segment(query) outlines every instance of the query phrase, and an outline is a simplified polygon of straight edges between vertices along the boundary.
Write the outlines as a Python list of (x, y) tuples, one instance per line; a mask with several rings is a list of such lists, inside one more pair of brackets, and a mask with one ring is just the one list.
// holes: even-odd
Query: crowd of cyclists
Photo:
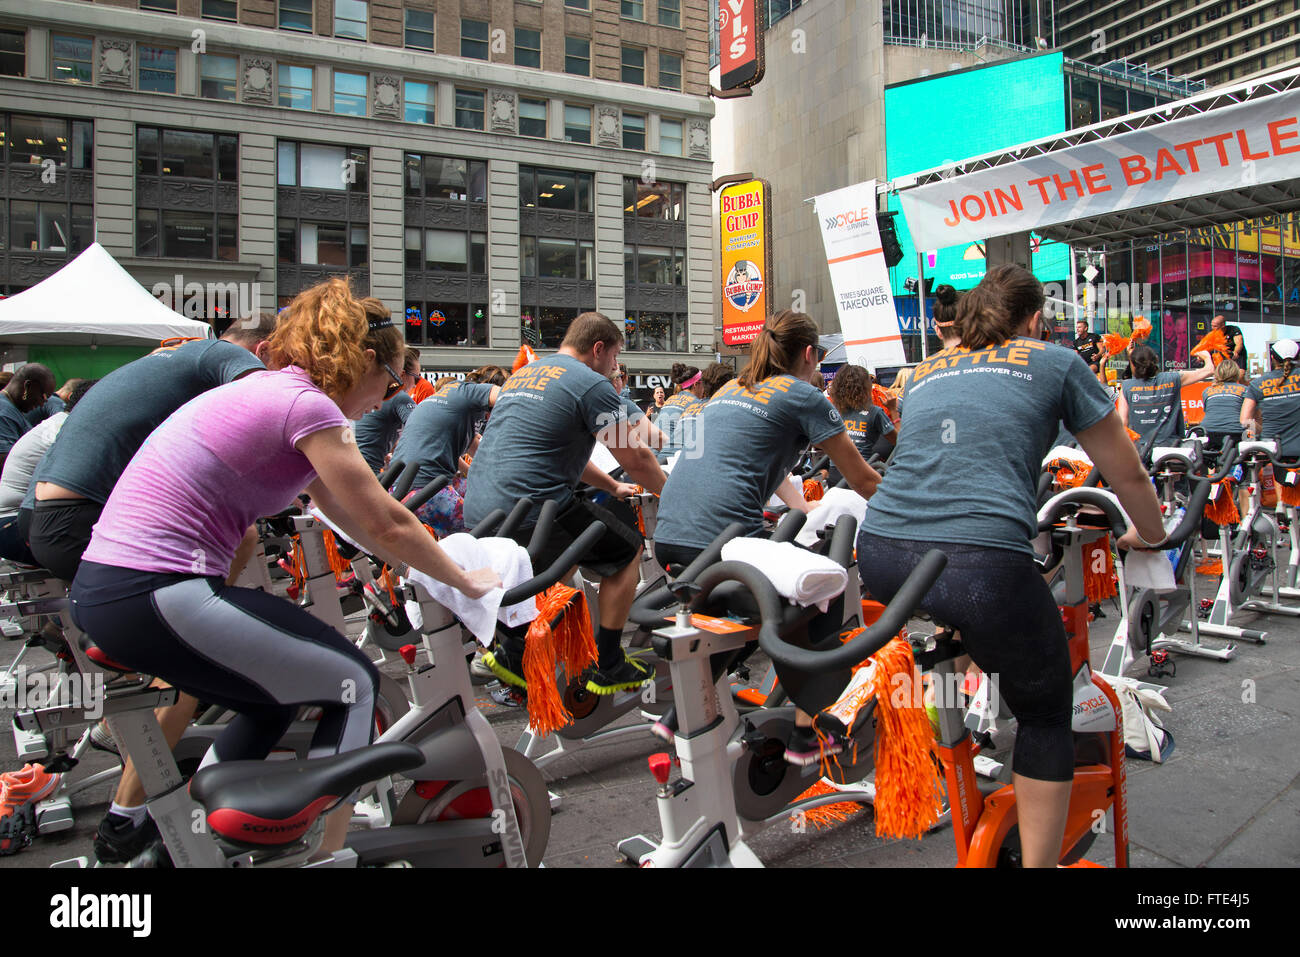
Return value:
[[(1117, 403), (1082, 353), (1044, 340), (1042, 285), (1020, 266), (998, 266), (966, 294), (940, 286), (935, 316), (945, 347), (884, 389), (863, 367), (843, 366), (823, 392), (818, 327), (810, 316), (787, 310), (767, 318), (738, 377), (724, 364), (673, 367), (674, 390), (643, 410), (628, 398), (621, 327), (597, 312), (573, 320), (558, 351), (510, 372), (492, 365), (430, 388), (386, 307), (334, 279), (305, 291), (280, 313), (235, 323), (222, 338), (163, 347), (99, 380), (58, 390), (44, 366), (22, 366), (0, 397), (0, 556), (41, 567), (71, 584), (72, 617), (108, 656), (183, 692), (160, 720), (170, 744), (179, 738), (200, 700), (237, 713), (202, 763), (265, 758), (303, 704), (323, 708), (310, 755), (337, 754), (371, 742), (378, 672), (352, 641), (286, 599), (233, 584), (256, 545), (256, 522), (307, 497), (346, 537), (397, 571), (417, 570), (476, 599), (502, 584), (491, 568), (461, 568), (437, 542), (526, 497), (537, 504), (510, 536), (528, 544), (544, 500), (560, 507), (535, 567), (547, 567), (597, 519), (607, 530), (579, 563), (598, 582), (596, 652), (586, 687), (597, 695), (635, 688), (651, 676), (622, 643), (645, 543), (628, 500), (641, 489), (660, 497), (654, 555), (670, 574), (688, 564), (734, 521), (749, 535), (762, 534), (768, 499), (810, 510), (792, 470), (811, 447), (829, 457), (834, 476), (870, 502), (856, 545), (864, 592), (886, 603), (927, 550), (940, 549), (949, 563), (921, 606), (957, 630), (977, 666), (1000, 677), (1000, 691), (1019, 723), (1014, 765), (1024, 862), (1047, 867), (1058, 859), (1072, 773), (1070, 661), (1060, 615), (1033, 557), (1038, 476), (1044, 455), (1068, 432), (1101, 471), (1133, 522), (1118, 548), (1155, 548), (1165, 537), (1159, 503), (1128, 428), (1161, 441), (1182, 438), (1178, 389), (1213, 376), (1206, 398), (1207, 428), (1217, 437), (1250, 431), (1281, 439), (1282, 455), (1300, 454), (1300, 346), (1286, 339), (1272, 347), (1278, 368), (1244, 385), (1231, 357), (1188, 372), (1162, 372), (1152, 350), (1137, 346)], [(153, 837), (138, 779), (127, 767), (95, 842), (101, 862), (127, 862)], [(413, 492), (446, 475), (451, 481), (414, 515), (375, 479), (390, 456), (419, 466)], [(482, 661), (502, 683), (525, 690), (526, 627), (503, 628)], [(786, 749), (786, 760), (801, 765), (838, 746), (834, 734), (821, 741), (802, 714)], [(350, 810), (342, 806), (328, 820), (325, 848), (341, 846)], [(599, 440), (624, 473), (618, 479), (591, 461)], [(884, 477), (867, 460), (892, 455)], [(358, 690), (344, 702), (336, 692), (345, 679)], [(578, 495), (583, 484), (605, 496)]]

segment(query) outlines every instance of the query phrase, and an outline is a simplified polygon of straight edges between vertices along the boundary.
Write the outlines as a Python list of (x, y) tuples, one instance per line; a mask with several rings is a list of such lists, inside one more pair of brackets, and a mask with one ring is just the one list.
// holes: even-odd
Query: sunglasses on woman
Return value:
[(404, 386), (402, 379), (389, 364), (385, 362), (381, 362), (386, 371), (390, 374), (394, 381), (387, 386), (384, 396), (384, 401), (389, 400), (399, 392), (403, 390)]

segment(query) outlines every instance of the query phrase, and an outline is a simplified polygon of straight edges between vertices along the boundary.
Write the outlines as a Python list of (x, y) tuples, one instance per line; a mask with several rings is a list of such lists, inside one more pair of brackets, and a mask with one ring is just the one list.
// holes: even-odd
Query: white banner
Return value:
[(1105, 214), (1297, 177), (1297, 158), (1286, 155), (1300, 153), (1300, 91), (1291, 91), (1169, 122), (995, 168), (901, 191), (899, 197), (914, 243), (921, 249), (942, 248)]
[(872, 180), (815, 197), (814, 204), (819, 221), (848, 362), (864, 366), (873, 372), (879, 366), (903, 365), (906, 361), (896, 312), (876, 222), (876, 181)]

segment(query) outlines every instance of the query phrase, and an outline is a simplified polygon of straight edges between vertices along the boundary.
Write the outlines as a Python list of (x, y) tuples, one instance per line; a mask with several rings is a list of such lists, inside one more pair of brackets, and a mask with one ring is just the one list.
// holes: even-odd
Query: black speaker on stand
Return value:
[(878, 216), (878, 228), (881, 242), (881, 246), (887, 267), (892, 268), (897, 265), (903, 259), (903, 251), (896, 235), (893, 217), (897, 215), (897, 211), (879, 211)]

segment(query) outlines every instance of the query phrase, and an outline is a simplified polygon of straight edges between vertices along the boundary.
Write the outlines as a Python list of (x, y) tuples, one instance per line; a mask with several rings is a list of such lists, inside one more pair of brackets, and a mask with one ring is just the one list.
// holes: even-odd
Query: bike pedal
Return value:
[(72, 770), (79, 764), (79, 760), (72, 757), (65, 752), (59, 752), (55, 757), (48, 761), (42, 763), (44, 770), (48, 773), (52, 774), (65, 773)]

